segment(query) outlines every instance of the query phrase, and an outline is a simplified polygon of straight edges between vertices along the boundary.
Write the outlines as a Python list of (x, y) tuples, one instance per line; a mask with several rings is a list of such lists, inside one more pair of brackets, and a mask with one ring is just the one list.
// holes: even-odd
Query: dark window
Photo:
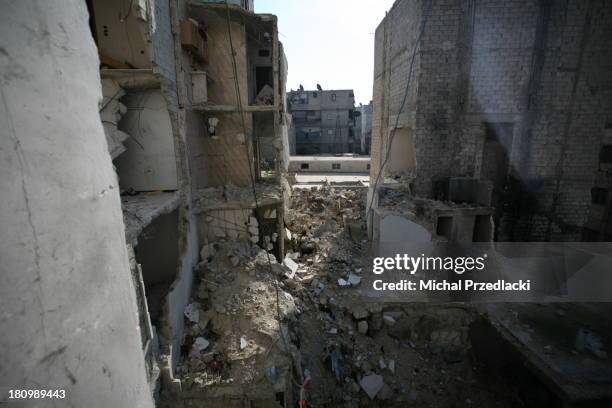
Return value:
[(602, 146), (600, 153), (600, 162), (605, 163), (612, 163), (612, 145), (604, 145), (606, 146)]
[(332, 101), (336, 101), (336, 94), (334, 93), (331, 94), (331, 99)]
[(340, 163), (332, 163), (332, 169), (337, 170), (341, 168), (341, 167)]
[(442, 236), (443, 236), (450, 239), (452, 230), (453, 218), (454, 217), (448, 216), (441, 216), (443, 217), (438, 217), (437, 223), (436, 230), (437, 235)]
[(267, 85), (273, 88), (273, 73), (271, 67), (256, 67), (255, 79), (256, 83), (256, 93), (258, 94), (262, 89), (266, 85)]
[(475, 220), (473, 234), (473, 242), (485, 242), (492, 241), (493, 235), (493, 230), (492, 225), (491, 215), (476, 215)]
[(582, 232), (582, 241), (591, 242), (595, 241), (599, 241), (599, 232), (595, 230), (588, 228), (584, 228)]
[(313, 92), (312, 96), (314, 97), (312, 98), (317, 98), (318, 94), (317, 92)]
[(592, 203), (595, 204), (605, 205), (608, 192), (608, 189), (597, 187), (595, 187), (591, 189), (591, 193)]
[(266, 49), (259, 49), (258, 54), (261, 57), (269, 57), (270, 55), (270, 50)]
[(300, 169), (309, 169), (309, 163), (301, 163), (300, 165)]
[(366, 166), (367, 171), (368, 170), (370, 170), (370, 166), (372, 165), (368, 164)]

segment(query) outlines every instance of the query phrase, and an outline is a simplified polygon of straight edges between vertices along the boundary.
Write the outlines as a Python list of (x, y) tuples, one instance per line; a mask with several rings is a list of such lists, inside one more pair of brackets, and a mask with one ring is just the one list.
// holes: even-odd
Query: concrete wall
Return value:
[(2, 72), (1, 99), (2, 134), (0, 141), (1, 190), (6, 199), (0, 200), (0, 229), (3, 233), (0, 248), (2, 284), (0, 288), (0, 307), (3, 312), (0, 321), (0, 377), (7, 388), (61, 388), (66, 390), (67, 402), (73, 406), (107, 407), (112, 406), (149, 407), (153, 405), (146, 378), (134, 288), (130, 274), (118, 188), (98, 111), (101, 94), (97, 52), (89, 30), (86, 6), (83, 1), (55, 2), (30, 0), (19, 2), (2, 2), (0, 16), (0, 68)]
[(119, 124), (119, 128), (131, 136), (123, 143), (127, 150), (115, 160), (121, 188), (125, 190), (132, 189), (139, 191), (178, 190), (177, 159), (175, 148), (173, 130), (166, 102), (159, 90), (143, 90), (141, 91), (130, 91), (121, 101), (127, 106), (127, 112)]
[(93, 12), (96, 22), (96, 37), (100, 55), (111, 58), (119, 63), (138, 68), (148, 68), (152, 66), (151, 61), (152, 49), (147, 37), (151, 26), (151, 11), (149, 7), (149, 2), (141, 0), (128, 3), (122, 0), (107, 0), (103, 1), (95, 0), (93, 4)]
[[(251, 182), (251, 174), (254, 174), (253, 148), (250, 136), (253, 130), (252, 115), (244, 114), (244, 128), (242, 124), (241, 113), (210, 114), (205, 117), (217, 117), (219, 121), (215, 139), (203, 135), (203, 145), (207, 155), (208, 173), (209, 186), (218, 186), (231, 183), (237, 186), (248, 186)], [(238, 106), (235, 89), (235, 84), (225, 11), (211, 12), (207, 21), (207, 34), (210, 50), (208, 71), (215, 80), (209, 88), (209, 101), (214, 104)], [(247, 41), (244, 24), (232, 21), (231, 26), (232, 37), (235, 54), (238, 76), (238, 84), (240, 91), (242, 106), (248, 106), (247, 53)]]
[[(580, 239), (580, 232), (586, 220), (590, 203), (589, 191), (598, 177), (599, 154), (612, 103), (612, 94), (607, 73), (612, 63), (612, 29), (606, 22), (612, 15), (612, 3), (596, 1), (540, 2), (533, 0), (442, 1), (433, 0), (421, 48), (416, 58), (409, 96), (399, 124), (413, 129), (417, 172), (413, 187), (418, 196), (433, 197), (435, 181), (453, 176), (488, 177), (482, 170), (491, 156), (486, 149), (487, 124), (511, 124), (510, 146), (503, 149), (508, 158), (505, 172), (510, 186), (496, 186), (499, 200), (504, 200), (507, 211), (497, 212), (496, 223), (500, 239), (545, 240)], [(372, 176), (376, 177), (386, 149), (389, 130), (393, 125), (405, 90), (409, 59), (413, 49), (415, 36), (428, 2), (416, 0), (398, 0), (378, 28), (376, 35), (373, 130), (372, 143)], [(510, 191), (510, 195), (502, 198), (502, 191)]]

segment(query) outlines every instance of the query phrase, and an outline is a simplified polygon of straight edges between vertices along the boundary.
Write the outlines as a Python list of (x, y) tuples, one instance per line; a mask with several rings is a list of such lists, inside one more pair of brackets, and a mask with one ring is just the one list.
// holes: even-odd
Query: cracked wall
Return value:
[(112, 167), (98, 109), (101, 93), (97, 51), (89, 30), (86, 3), (80, 1), (58, 4), (40, 1), (5, 2), (0, 17), (1, 113), (3, 126), (0, 141), (1, 189), (8, 199), (0, 201), (0, 225), (4, 233), (0, 250), (3, 284), (0, 288), (1, 323), (0, 376), (8, 387), (37, 388), (43, 383), (53, 388), (64, 388), (73, 406), (152, 406), (141, 347), (134, 287), (130, 275), (117, 180)]
[[(432, 198), (435, 194), (434, 183), (450, 177), (490, 178), (489, 167), (504, 162), (501, 183), (494, 183), (493, 205), (499, 207), (496, 216), (496, 238), (503, 240), (579, 240), (591, 205), (590, 188), (610, 186), (610, 178), (601, 173), (598, 156), (606, 130), (612, 96), (605, 74), (612, 63), (611, 30), (607, 21), (612, 17), (612, 8), (609, 3), (597, 1), (441, 1), (399, 0), (376, 30), (373, 134), (372, 147), (372, 178), (376, 176), (387, 146), (388, 133), (394, 124), (406, 86), (410, 59), (418, 28), (427, 13), (427, 25), (416, 58), (407, 102), (398, 124), (413, 129), (416, 166), (412, 188), (417, 195)], [(492, 147), (487, 141), (500, 138), (501, 148)], [(510, 130), (508, 136), (491, 130), (505, 127)]]

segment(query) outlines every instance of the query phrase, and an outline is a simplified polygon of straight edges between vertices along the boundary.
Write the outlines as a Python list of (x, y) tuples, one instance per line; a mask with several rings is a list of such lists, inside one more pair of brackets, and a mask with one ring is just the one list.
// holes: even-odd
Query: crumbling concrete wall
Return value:
[(6, 388), (65, 389), (69, 405), (98, 407), (119, 406), (148, 407), (153, 405), (147, 382), (138, 323), (135, 291), (130, 274), (118, 188), (98, 110), (101, 91), (96, 48), (89, 30), (86, 3), (81, 1), (55, 2), (29, 0), (20, 2), (2, 2), (0, 16), (1, 117), (3, 123), (0, 140), (1, 189), (5, 198), (0, 201), (0, 229), (3, 233), (0, 249), (2, 284), (0, 288), (0, 306), (3, 312), (0, 322), (0, 375)]
[[(583, 1), (488, 0), (484, 1), (399, 0), (376, 30), (374, 105), (371, 176), (376, 177), (383, 158), (388, 136), (405, 90), (408, 64), (414, 44), (414, 34), (427, 13), (427, 24), (412, 76), (411, 90), (399, 125), (414, 126), (416, 169), (413, 191), (420, 196), (434, 198), (434, 182), (453, 176), (463, 176), (488, 179), (487, 166), (501, 163), (504, 181), (495, 186), (494, 201), (505, 202), (505, 210), (497, 213), (498, 239), (548, 240), (579, 239), (590, 205), (589, 191), (598, 168), (598, 158), (607, 116), (612, 104), (612, 93), (605, 73), (612, 63), (612, 31), (606, 22), (612, 15), (612, 4), (607, 2)], [(499, 160), (486, 148), (491, 136), (489, 128), (505, 124), (510, 129)]]
[[(247, 54), (247, 40), (244, 26), (241, 22), (233, 21), (229, 23), (231, 34), (238, 76), (235, 80), (229, 38), (227, 17), (224, 11), (210, 12), (207, 24), (207, 36), (209, 44), (209, 60), (208, 71), (214, 80), (209, 89), (209, 102), (221, 105), (239, 106), (236, 91), (236, 82), (240, 91), (241, 106), (248, 107)], [(206, 138), (204, 142), (208, 157), (209, 173), (209, 186), (219, 186), (229, 183), (241, 187), (249, 186), (251, 182), (251, 177), (254, 173), (253, 148), (251, 141), (251, 136), (253, 131), (252, 116), (247, 113), (233, 112), (231, 113), (215, 113), (207, 116), (219, 118), (215, 138)]]

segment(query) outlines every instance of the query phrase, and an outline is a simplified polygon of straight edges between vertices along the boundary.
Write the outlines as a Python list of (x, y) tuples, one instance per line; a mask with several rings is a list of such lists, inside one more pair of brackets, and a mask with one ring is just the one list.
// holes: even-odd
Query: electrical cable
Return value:
[[(246, 138), (247, 130), (242, 103), (240, 91), (235, 53), (231, 31), (230, 10), (227, 0), (225, 1), (226, 9), (226, 17), (233, 72), (238, 111), (240, 115), (243, 131)], [(266, 254), (269, 272), (274, 279), (276, 300), (276, 311), (279, 328), (279, 334), (283, 341), (287, 353), (292, 361), (289, 345), (284, 335), (282, 328), (282, 321), (280, 305), (279, 285), (278, 278), (273, 270), (269, 252), (266, 250)], [(251, 157), (249, 148), (247, 143), (245, 143), (245, 148), (249, 165), (249, 173), (255, 205), (256, 212), (260, 208), (255, 183), (255, 179), (253, 174), (253, 170), (251, 166)], [(295, 380), (292, 375), (292, 381), (301, 386), (300, 382)]]

